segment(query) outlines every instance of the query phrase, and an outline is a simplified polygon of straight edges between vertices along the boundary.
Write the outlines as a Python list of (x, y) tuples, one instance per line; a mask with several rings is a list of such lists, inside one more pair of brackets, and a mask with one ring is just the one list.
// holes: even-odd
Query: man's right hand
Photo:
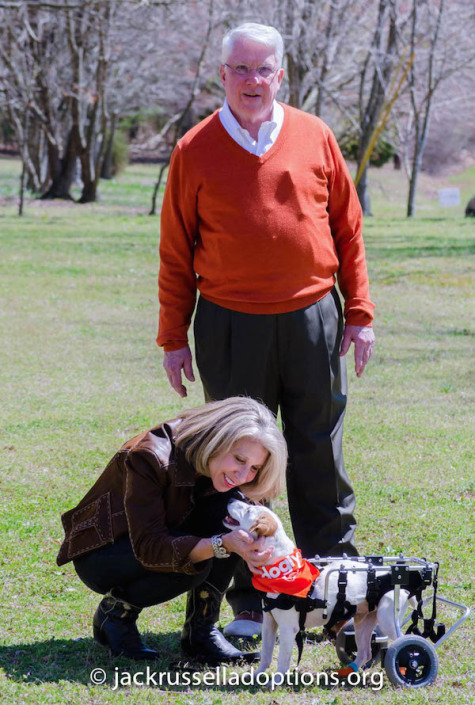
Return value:
[(182, 397), (187, 397), (187, 390), (182, 381), (182, 368), (186, 378), (193, 383), (195, 380), (192, 363), (192, 354), (189, 345), (174, 351), (164, 352), (163, 366), (166, 372), (171, 387)]

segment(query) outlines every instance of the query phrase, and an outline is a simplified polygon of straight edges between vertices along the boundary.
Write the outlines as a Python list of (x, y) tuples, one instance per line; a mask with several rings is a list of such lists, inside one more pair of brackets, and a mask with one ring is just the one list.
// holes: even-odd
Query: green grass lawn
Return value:
[[(2, 593), (0, 603), (0, 703), (166, 703), (210, 705), (238, 703), (251, 697), (257, 705), (334, 705), (372, 702), (457, 704), (473, 702), (473, 626), (467, 621), (438, 650), (440, 665), (436, 686), (418, 691), (397, 691), (385, 678), (381, 689), (305, 686), (269, 691), (264, 688), (211, 686), (178, 687), (125, 685), (114, 691), (116, 673), (138, 674), (145, 666), (111, 658), (92, 638), (91, 618), (99, 599), (78, 580), (71, 564), (58, 568), (54, 562), (62, 534), (60, 515), (80, 499), (120, 444), (137, 432), (203, 400), (199, 383), (189, 384), (189, 398), (183, 402), (169, 389), (161, 364), (161, 353), (155, 345), (159, 219), (147, 216), (156, 167), (135, 165), (114, 181), (101, 184), (99, 204), (82, 205), (26, 201), (24, 218), (16, 217), (17, 161), (0, 160), (0, 325), (1, 437), (0, 516)], [(473, 606), (473, 501), (475, 493), (473, 467), (473, 260), (475, 220), (463, 218), (464, 205), (475, 189), (475, 168), (445, 180), (422, 177), (416, 219), (405, 219), (405, 177), (387, 168), (371, 175), (373, 216), (365, 221), (365, 236), (376, 317), (377, 348), (362, 379), (350, 374), (350, 397), (345, 436), (346, 464), (357, 493), (358, 548), (368, 554), (401, 552), (440, 561), (440, 595)], [(179, 657), (179, 634), (184, 615), (184, 597), (143, 612), (139, 623), (147, 641), (164, 653), (154, 671), (168, 672)], [(334, 646), (313, 636), (306, 645), (299, 671), (317, 673), (338, 668)], [(437, 203), (438, 186), (460, 185), (463, 207), (443, 210)], [(92, 685), (89, 675), (95, 667), (106, 671), (106, 685)], [(451, 626), (456, 614), (444, 608), (440, 617)], [(285, 497), (276, 506), (289, 527)], [(226, 605), (221, 616), (223, 625), (232, 614)]]

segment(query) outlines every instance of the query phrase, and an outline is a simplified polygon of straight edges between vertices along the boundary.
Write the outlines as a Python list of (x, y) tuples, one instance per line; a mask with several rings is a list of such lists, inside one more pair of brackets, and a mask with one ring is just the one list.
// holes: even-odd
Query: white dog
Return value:
[[(298, 587), (290, 586), (290, 594), (297, 594), (306, 578), (314, 585), (308, 597), (323, 601), (326, 575), (331, 569), (327, 602), (327, 618), (323, 617), (324, 610), (321, 606), (307, 613), (305, 623), (306, 629), (325, 625), (329, 620), (337, 601), (338, 568), (342, 565), (347, 571), (346, 601), (355, 606), (354, 623), (357, 652), (355, 659), (349, 669), (341, 669), (339, 674), (345, 677), (351, 670), (355, 671), (371, 659), (371, 636), (377, 624), (390, 640), (397, 639), (394, 605), (394, 590), (385, 593), (379, 601), (376, 609), (369, 611), (367, 599), (367, 572), (354, 572), (355, 561), (339, 559), (336, 564), (329, 563), (314, 581), (307, 561), (303, 561), (290, 538), (286, 535), (281, 522), (274, 512), (262, 506), (249, 505), (238, 500), (231, 500), (228, 506), (229, 515), (223, 523), (229, 529), (242, 528), (253, 535), (265, 537), (265, 546), (273, 545), (274, 551), (267, 567), (262, 568), (257, 580), (259, 589), (267, 589), (265, 585), (270, 585), (272, 591), (266, 592), (269, 600), (278, 598), (279, 586), (284, 585), (282, 592), (288, 592), (286, 585), (296, 582)], [(280, 644), (277, 668), (281, 676), (289, 671), (293, 645), (299, 630), (299, 614), (296, 608), (282, 609), (277, 607), (264, 612), (261, 657), (257, 673), (265, 672), (271, 663), (278, 627), (280, 631)], [(404, 615), (409, 597), (408, 590), (401, 590), (399, 600), (400, 613)]]

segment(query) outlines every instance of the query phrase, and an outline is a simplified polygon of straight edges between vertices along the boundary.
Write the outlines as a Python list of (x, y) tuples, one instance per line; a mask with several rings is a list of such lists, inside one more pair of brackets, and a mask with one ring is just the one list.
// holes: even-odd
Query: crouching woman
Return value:
[(231, 579), (240, 556), (252, 567), (263, 565), (270, 557), (269, 550), (263, 550), (262, 542), (239, 529), (223, 534), (223, 523), (230, 498), (244, 496), (253, 501), (273, 498), (283, 491), (287, 458), (286, 444), (273, 415), (266, 407), (250, 398), (234, 397), (182, 412), (179, 416), (133, 438), (116, 453), (94, 485), (77, 506), (61, 516), (66, 535), (57, 559), (58, 566), (72, 560), (78, 575), (89, 589), (104, 595), (93, 617), (93, 638), (110, 648), (112, 654), (137, 659), (157, 659), (158, 653), (143, 644), (136, 625), (137, 617), (143, 608), (159, 604), (187, 592), (186, 618), (181, 637), (182, 650), (186, 656), (200, 657), (209, 663), (232, 662), (244, 657), (251, 661), (255, 655), (241, 652), (229, 643), (216, 626), (222, 597)]

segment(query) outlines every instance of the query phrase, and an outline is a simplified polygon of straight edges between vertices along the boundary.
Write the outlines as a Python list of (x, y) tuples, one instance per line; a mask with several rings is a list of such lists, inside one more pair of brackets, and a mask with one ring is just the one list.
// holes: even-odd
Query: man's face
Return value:
[[(273, 102), (282, 81), (284, 73), (283, 69), (277, 69), (277, 61), (272, 49), (262, 44), (246, 39), (237, 39), (232, 50), (225, 63), (220, 66), (220, 75), (225, 91), (227, 101), (232, 112), (242, 127), (248, 128), (249, 125), (259, 125), (271, 118)], [(267, 67), (274, 71), (267, 79), (260, 76), (258, 71), (259, 67)], [(239, 76), (234, 69), (241, 66), (247, 67), (252, 70), (248, 76)]]

